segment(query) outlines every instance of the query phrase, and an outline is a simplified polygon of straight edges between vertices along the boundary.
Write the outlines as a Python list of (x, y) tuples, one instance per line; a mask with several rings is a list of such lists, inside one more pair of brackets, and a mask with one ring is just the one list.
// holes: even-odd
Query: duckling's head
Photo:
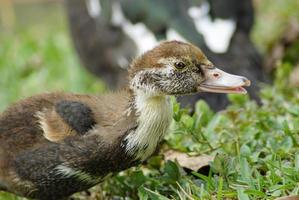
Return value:
[(134, 60), (129, 70), (130, 74), (130, 88), (134, 91), (142, 91), (151, 95), (183, 95), (201, 92), (232, 93), (247, 93), (243, 86), (249, 86), (250, 82), (246, 77), (229, 74), (217, 68), (207, 58), (199, 48), (191, 44), (177, 41), (167, 41), (169, 42), (164, 42)]

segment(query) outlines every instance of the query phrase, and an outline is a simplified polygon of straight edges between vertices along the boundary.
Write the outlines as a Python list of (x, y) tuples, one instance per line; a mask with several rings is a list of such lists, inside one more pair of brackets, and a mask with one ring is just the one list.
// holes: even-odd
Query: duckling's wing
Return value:
[(40, 124), (46, 138), (51, 141), (60, 141), (68, 136), (78, 134), (83, 135), (93, 128), (96, 124), (92, 110), (89, 106), (83, 103), (78, 101), (68, 100), (61, 100), (56, 103), (53, 109), (49, 110), (44, 110), (43, 112), (39, 112), (38, 116), (40, 120)]
[(89, 131), (96, 123), (94, 119), (93, 113), (90, 107), (80, 102), (74, 101), (68, 101), (64, 100), (59, 102), (55, 105), (56, 111), (65, 122), (73, 129), (78, 133), (82, 135)]
[(47, 93), (29, 97), (14, 104), (0, 114), (0, 145), (2, 149), (9, 149), (11, 152), (11, 146), (15, 146), (15, 152), (26, 149), (30, 149), (48, 142), (60, 142), (71, 136), (81, 136), (87, 134), (96, 127), (100, 130), (113, 126), (121, 117), (123, 112), (126, 110), (129, 103), (129, 95), (127, 91), (123, 91), (121, 92), (108, 94), (99, 96), (93, 95), (82, 95), (62, 93)]

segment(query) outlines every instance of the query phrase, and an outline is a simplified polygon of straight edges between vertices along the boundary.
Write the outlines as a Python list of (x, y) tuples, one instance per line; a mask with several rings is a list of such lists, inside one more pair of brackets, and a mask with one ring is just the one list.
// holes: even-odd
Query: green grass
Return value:
[[(261, 95), (263, 105), (259, 106), (254, 102), (248, 100), (247, 96), (230, 95), (231, 106), (224, 111), (217, 113), (212, 112), (205, 102), (199, 101), (196, 106), (196, 112), (191, 116), (174, 101), (174, 118), (172, 126), (172, 130), (163, 143), (163, 149), (175, 149), (189, 154), (196, 155), (206, 154), (215, 156), (214, 161), (210, 163), (210, 171), (204, 172), (187, 172), (174, 162), (164, 161), (162, 153), (149, 159), (145, 164), (122, 172), (91, 190), (96, 199), (106, 199), (120, 197), (127, 197), (127, 199), (159, 199), (163, 200), (170, 199), (235, 199), (270, 199), (291, 194), (299, 194), (299, 90), (288, 86), (287, 78), (292, 65), (285, 59), (276, 74), (276, 82), (271, 86), (264, 86)], [(32, 26), (24, 26), (25, 22), (21, 22), (20, 28), (11, 33), (0, 33), (0, 111), (4, 110), (10, 103), (27, 96), (42, 92), (59, 90), (83, 93), (99, 93), (105, 90), (104, 84), (99, 80), (88, 73), (81, 67), (73, 49), (61, 11), (57, 10), (58, 14), (53, 16), (48, 20), (58, 22), (52, 27), (37, 20)], [(0, 193), (0, 200), (18, 200), (22, 199), (6, 193)], [(269, 37), (258, 30), (253, 33), (260, 36), (256, 41)], [(86, 194), (76, 194), (76, 199), (85, 199)], [(287, 13), (286, 9), (295, 10), (285, 5), (282, 13)], [(258, 43), (266, 48), (269, 41)], [(275, 3), (274, 7), (279, 10), (280, 6)], [(261, 21), (258, 21), (257, 27), (261, 27)], [(260, 9), (270, 9), (261, 7)]]

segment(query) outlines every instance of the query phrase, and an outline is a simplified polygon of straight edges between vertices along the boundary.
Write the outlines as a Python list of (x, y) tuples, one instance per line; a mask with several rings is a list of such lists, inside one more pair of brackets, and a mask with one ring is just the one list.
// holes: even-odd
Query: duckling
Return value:
[(117, 172), (138, 164), (148, 158), (155, 150), (157, 145), (168, 131), (172, 118), (172, 107), (169, 99), (171, 95), (179, 96), (202, 92), (231, 93), (247, 93), (243, 86), (249, 86), (250, 82), (246, 77), (229, 74), (216, 68), (207, 58), (200, 49), (191, 44), (177, 41), (166, 41), (135, 59), (130, 65), (128, 87), (118, 92), (101, 95), (87, 95), (63, 93), (49, 93), (33, 96), (15, 103), (0, 115), (0, 189), (29, 198), (47, 200), (56, 200), (65, 198), (76, 192), (85, 190), (101, 182), (108, 174)]

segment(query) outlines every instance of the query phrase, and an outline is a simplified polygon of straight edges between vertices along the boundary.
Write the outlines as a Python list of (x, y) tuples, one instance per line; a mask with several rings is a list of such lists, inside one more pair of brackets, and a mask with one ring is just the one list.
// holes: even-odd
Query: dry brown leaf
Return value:
[(295, 196), (291, 196), (281, 197), (274, 200), (299, 200), (299, 195), (293, 195)]
[(195, 156), (191, 156), (185, 153), (177, 151), (171, 150), (167, 150), (164, 154), (165, 160), (177, 161), (180, 165), (181, 166), (190, 169), (194, 171), (198, 171), (201, 168), (205, 166), (208, 166), (210, 162), (214, 160), (214, 158), (213, 156), (205, 155)]

